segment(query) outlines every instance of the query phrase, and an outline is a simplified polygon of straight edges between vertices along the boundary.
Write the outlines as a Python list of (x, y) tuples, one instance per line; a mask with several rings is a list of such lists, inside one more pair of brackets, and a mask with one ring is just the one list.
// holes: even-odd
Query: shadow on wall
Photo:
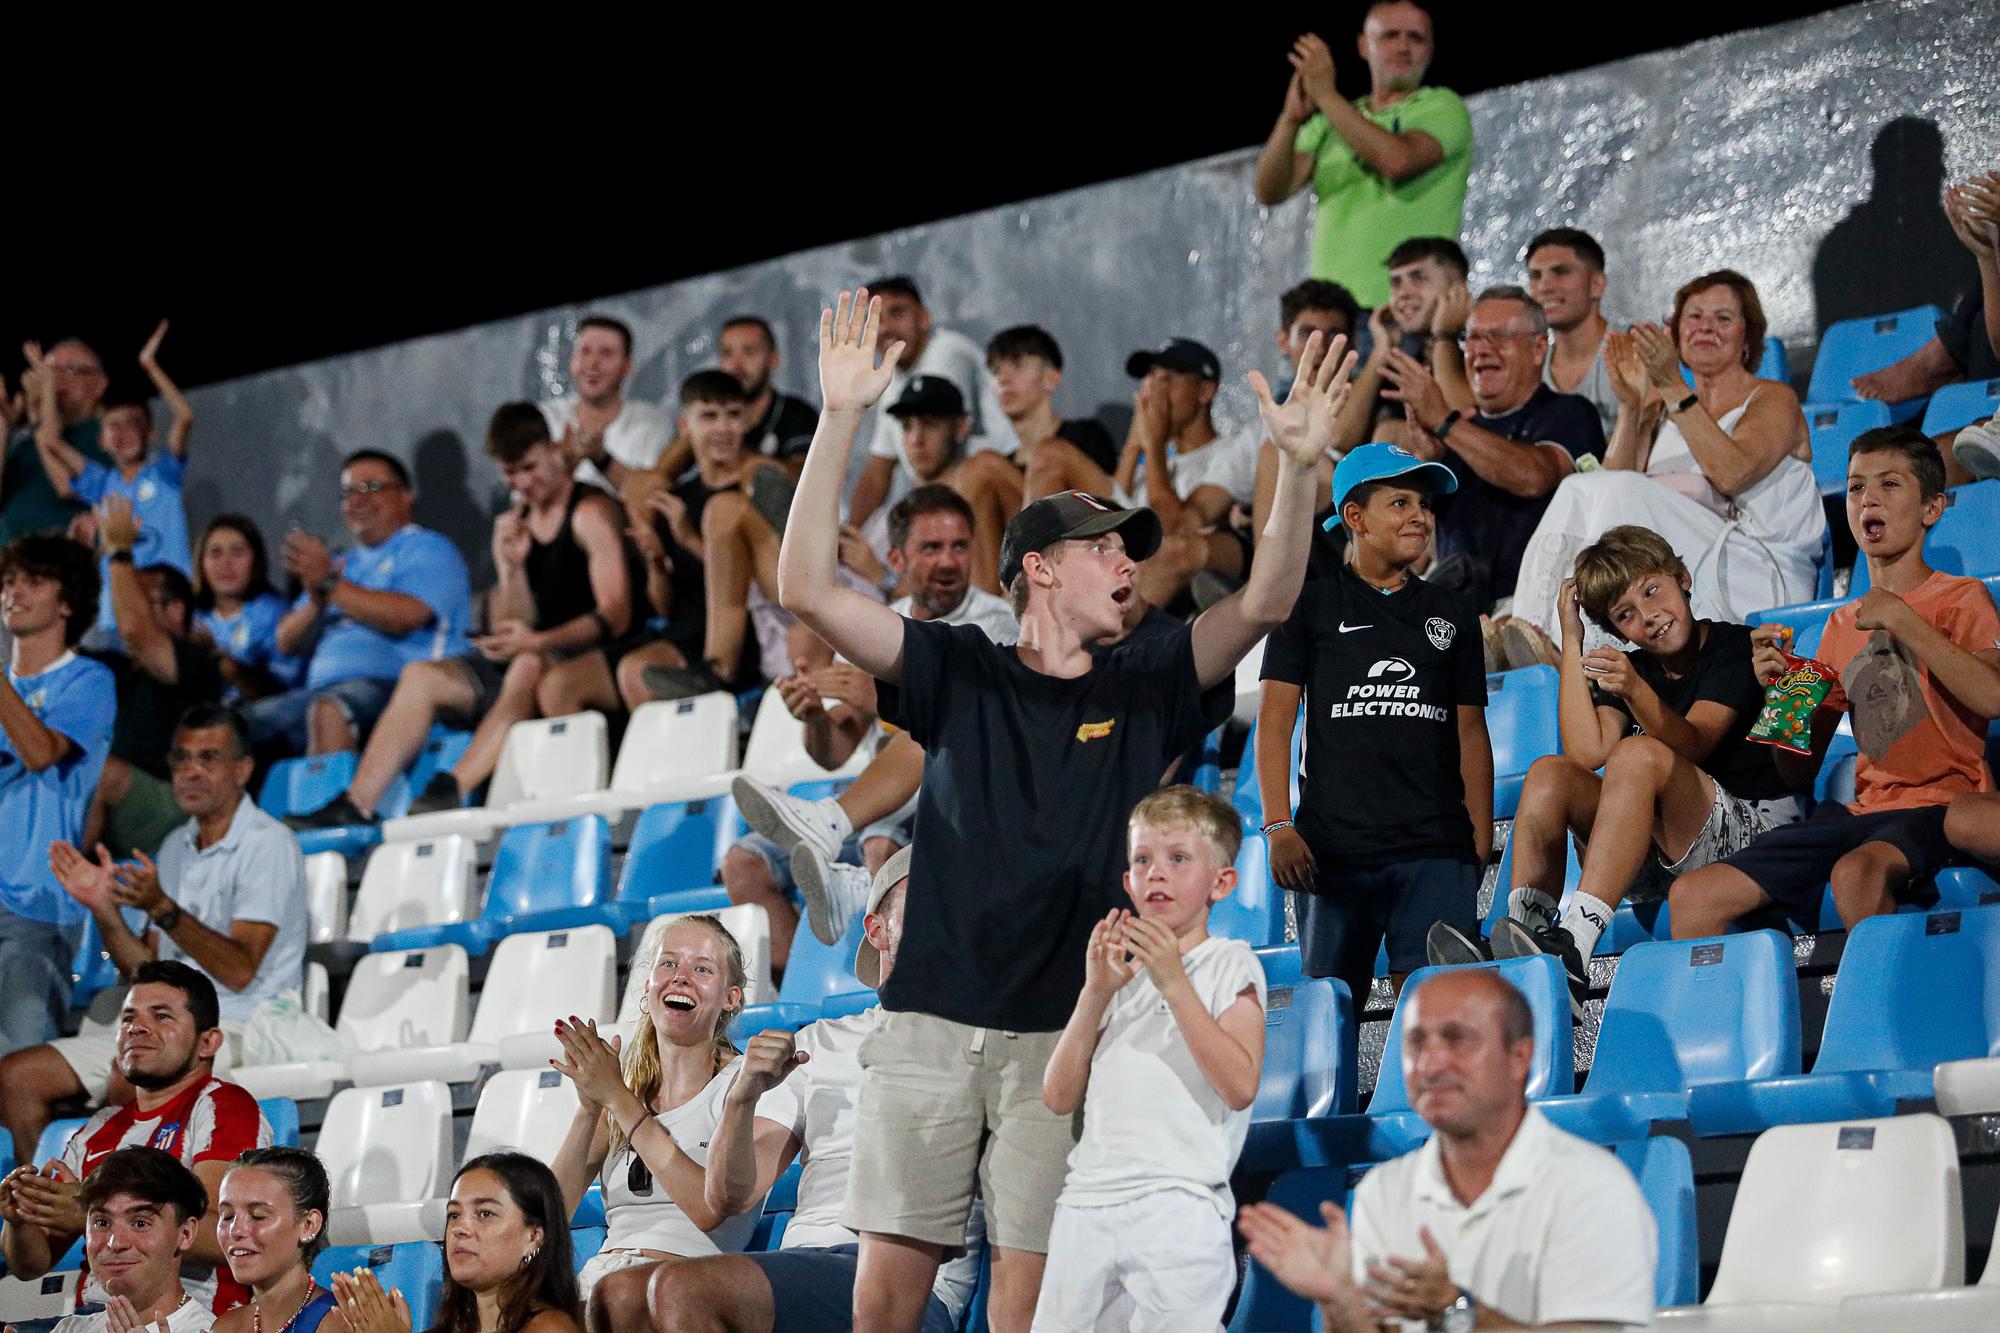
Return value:
[[(482, 499), (473, 489), (468, 476), (468, 461), (465, 443), (455, 431), (441, 430), (424, 435), (415, 446), (412, 463), (414, 489), (413, 521), (445, 535), (463, 555), (474, 589), (483, 589), (493, 583), (494, 573), (491, 560), (489, 513), (498, 513), (492, 496)], [(496, 502), (504, 506), (504, 495)]]
[(1918, 117), (1899, 117), (1884, 124), (1871, 144), (1872, 193), (1830, 229), (1817, 252), (1812, 273), (1816, 332), (1823, 335), (1828, 326), (1841, 320), (1892, 312), (1928, 303), (1948, 308), (1959, 290), (1976, 280), (1971, 259), (1952, 231), (1941, 204), (1946, 175), (1943, 136), (1934, 122)]

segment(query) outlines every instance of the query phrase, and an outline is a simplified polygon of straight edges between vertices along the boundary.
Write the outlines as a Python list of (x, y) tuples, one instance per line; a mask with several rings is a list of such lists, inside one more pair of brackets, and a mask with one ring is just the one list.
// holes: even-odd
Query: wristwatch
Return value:
[(338, 571), (331, 571), (315, 584), (317, 591), (321, 597), (329, 597), (340, 578)]
[(184, 914), (182, 908), (177, 904), (171, 904), (167, 910), (153, 917), (153, 924), (163, 932), (169, 932), (178, 925)]
[(1436, 1333), (1472, 1333), (1477, 1326), (1478, 1310), (1477, 1304), (1470, 1293), (1461, 1288), (1457, 1298), (1441, 1312), (1428, 1326)]
[(1699, 401), (1699, 394), (1691, 391), (1687, 396), (1672, 406), (1670, 414), (1677, 415), (1695, 406)]
[(1437, 429), (1431, 433), (1441, 440), (1447, 437), (1451, 431), (1463, 417), (1463, 411), (1459, 409), (1453, 409), (1442, 419)]

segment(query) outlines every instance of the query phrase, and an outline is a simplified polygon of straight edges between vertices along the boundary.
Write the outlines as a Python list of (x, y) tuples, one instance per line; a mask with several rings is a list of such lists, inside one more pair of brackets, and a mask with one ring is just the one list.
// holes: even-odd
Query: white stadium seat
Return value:
[[(833, 771), (823, 768), (805, 751), (805, 725), (791, 714), (774, 688), (763, 694), (744, 753), (742, 771), (774, 785), (787, 786), (800, 782), (850, 777), (859, 773), (873, 757), (872, 746), (857, 746), (849, 760)], [(728, 790), (726, 781), (720, 790)]]
[(334, 1245), (377, 1245), (441, 1239), (444, 1195), (453, 1171), (450, 1090), (441, 1080), (423, 1080), (390, 1087), (352, 1087), (337, 1094), (328, 1106), (316, 1148), (331, 1181), (331, 1207), (327, 1236)]
[(348, 869), (345, 855), (337, 850), (310, 854), (304, 858), (310, 943), (328, 943), (346, 938), (348, 913)]
[(543, 800), (529, 800), (510, 805), (505, 813), (508, 824), (552, 822), (594, 812), (611, 818), (658, 803), (701, 799), (727, 790), (727, 776), (735, 770), (739, 716), (735, 696), (718, 692), (682, 700), (648, 702), (632, 713), (606, 790)]
[(575, 1090), (557, 1070), (545, 1068), (502, 1070), (487, 1080), (472, 1118), (465, 1154), (466, 1159), (501, 1150), (519, 1150), (546, 1162), (551, 1161), (562, 1144), (578, 1106)]
[(604, 715), (593, 710), (554, 718), (529, 719), (512, 725), (482, 806), (410, 816), (385, 821), (382, 830), (385, 844), (462, 833), (479, 840), (518, 821), (508, 815), (509, 807), (599, 791), (605, 788), (609, 766), (608, 726)]
[(77, 1270), (49, 1273), (37, 1278), (0, 1277), (0, 1320), (9, 1325), (24, 1324), (35, 1321), (60, 1319), (74, 1312), (82, 1273)]
[(1267, 640), (1261, 636), (1238, 663), (1234, 679), (1235, 697), (1233, 713), (1234, 720), (1245, 726), (1250, 725), (1256, 718), (1261, 701), (1261, 666)]
[(477, 915), (481, 900), (476, 874), (476, 844), (472, 838), (455, 835), (426, 840), (379, 844), (370, 855), (347, 922), (347, 939), (364, 943), (383, 933), (465, 921)]
[(302, 1007), (322, 1022), (330, 1022), (330, 997), (331, 985), (329, 973), (324, 965), (318, 962), (307, 962), (303, 980)]
[(1940, 1113), (1949, 1116), (2000, 1112), (2000, 1056), (1942, 1062), (1934, 1068), (1933, 1089)]
[(2000, 1328), (2000, 1246), (1990, 1253), (1978, 1286), (1847, 1298), (1842, 1304), (1840, 1328), (1846, 1333), (1989, 1333)]

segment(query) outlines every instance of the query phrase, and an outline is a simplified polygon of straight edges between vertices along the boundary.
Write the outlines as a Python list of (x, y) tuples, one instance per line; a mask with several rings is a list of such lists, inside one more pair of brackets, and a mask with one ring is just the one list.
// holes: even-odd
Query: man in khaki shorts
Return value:
[(1283, 455), (1275, 500), (1244, 589), (1207, 610), (1192, 626), (1138, 639), (1093, 660), (1090, 646), (1120, 633), (1131, 604), (1134, 569), (1160, 545), (1158, 518), (1071, 491), (1026, 506), (1004, 532), (999, 575), (1022, 626), (1019, 645), (998, 647), (975, 627), (907, 620), (836, 582), (840, 482), (863, 414), (886, 390), (901, 344), (890, 345), (877, 365), (877, 313), (862, 291), (822, 316), (820, 374), (824, 406), (784, 538), (779, 571), (781, 603), (846, 658), (878, 678), (881, 717), (907, 730), (927, 752), (900, 951), (881, 995), (886, 1018), (860, 1051), (863, 1078), (844, 1223), (861, 1234), (853, 1324), (872, 1333), (918, 1329), (940, 1257), (961, 1249), (974, 1190), (984, 1192), (994, 1267), (987, 1319), (997, 1333), (1029, 1328), (1075, 1123), (1041, 1104), (1043, 1069), (1079, 992), (1088, 932), (1118, 901), (1129, 810), (1207, 729), (1201, 692), (1228, 680), (1249, 646), (1288, 615), (1303, 580), (1311, 528), (1313, 465), (1330, 439), (1351, 360), (1312, 345), (1285, 405), (1273, 403), (1261, 376), (1252, 376), (1267, 428)]

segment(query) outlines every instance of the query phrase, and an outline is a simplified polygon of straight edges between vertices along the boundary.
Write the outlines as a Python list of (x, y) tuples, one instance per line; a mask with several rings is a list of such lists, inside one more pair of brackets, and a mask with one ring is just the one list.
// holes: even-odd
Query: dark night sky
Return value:
[[(678, 278), (1261, 143), (1280, 102), (1290, 38), (1313, 25), (1333, 44), (1344, 92), (1365, 91), (1366, 71), (1351, 54), (1361, 6), (1347, 3), (1291, 17), (1210, 8), (1191, 24), (1155, 23), (1140, 31), (1053, 32), (1040, 8), (944, 10), (907, 24), (872, 8), (839, 22), (770, 10), (729, 33), (690, 32), (684, 20), (600, 20), (615, 56), (591, 60), (568, 33), (527, 27), (425, 50), (388, 22), (320, 8), (291, 12), (303, 32), (225, 30), (131, 38), (119, 55), (84, 61), (87, 78), (15, 82), (10, 103), (46, 109), (14, 120), (17, 171), (1, 190), (12, 257), (0, 312), (0, 370), (13, 385), (21, 340), (79, 332), (97, 345), (115, 378), (137, 375), (131, 356), (162, 313), (175, 321), (163, 361), (190, 386)], [(1837, 7), (1803, 2), (1710, 7), (1604, 33), (1602, 4), (1438, 5), (1440, 49), (1429, 79), (1467, 93)], [(173, 53), (249, 38), (262, 52), (226, 60)]]

